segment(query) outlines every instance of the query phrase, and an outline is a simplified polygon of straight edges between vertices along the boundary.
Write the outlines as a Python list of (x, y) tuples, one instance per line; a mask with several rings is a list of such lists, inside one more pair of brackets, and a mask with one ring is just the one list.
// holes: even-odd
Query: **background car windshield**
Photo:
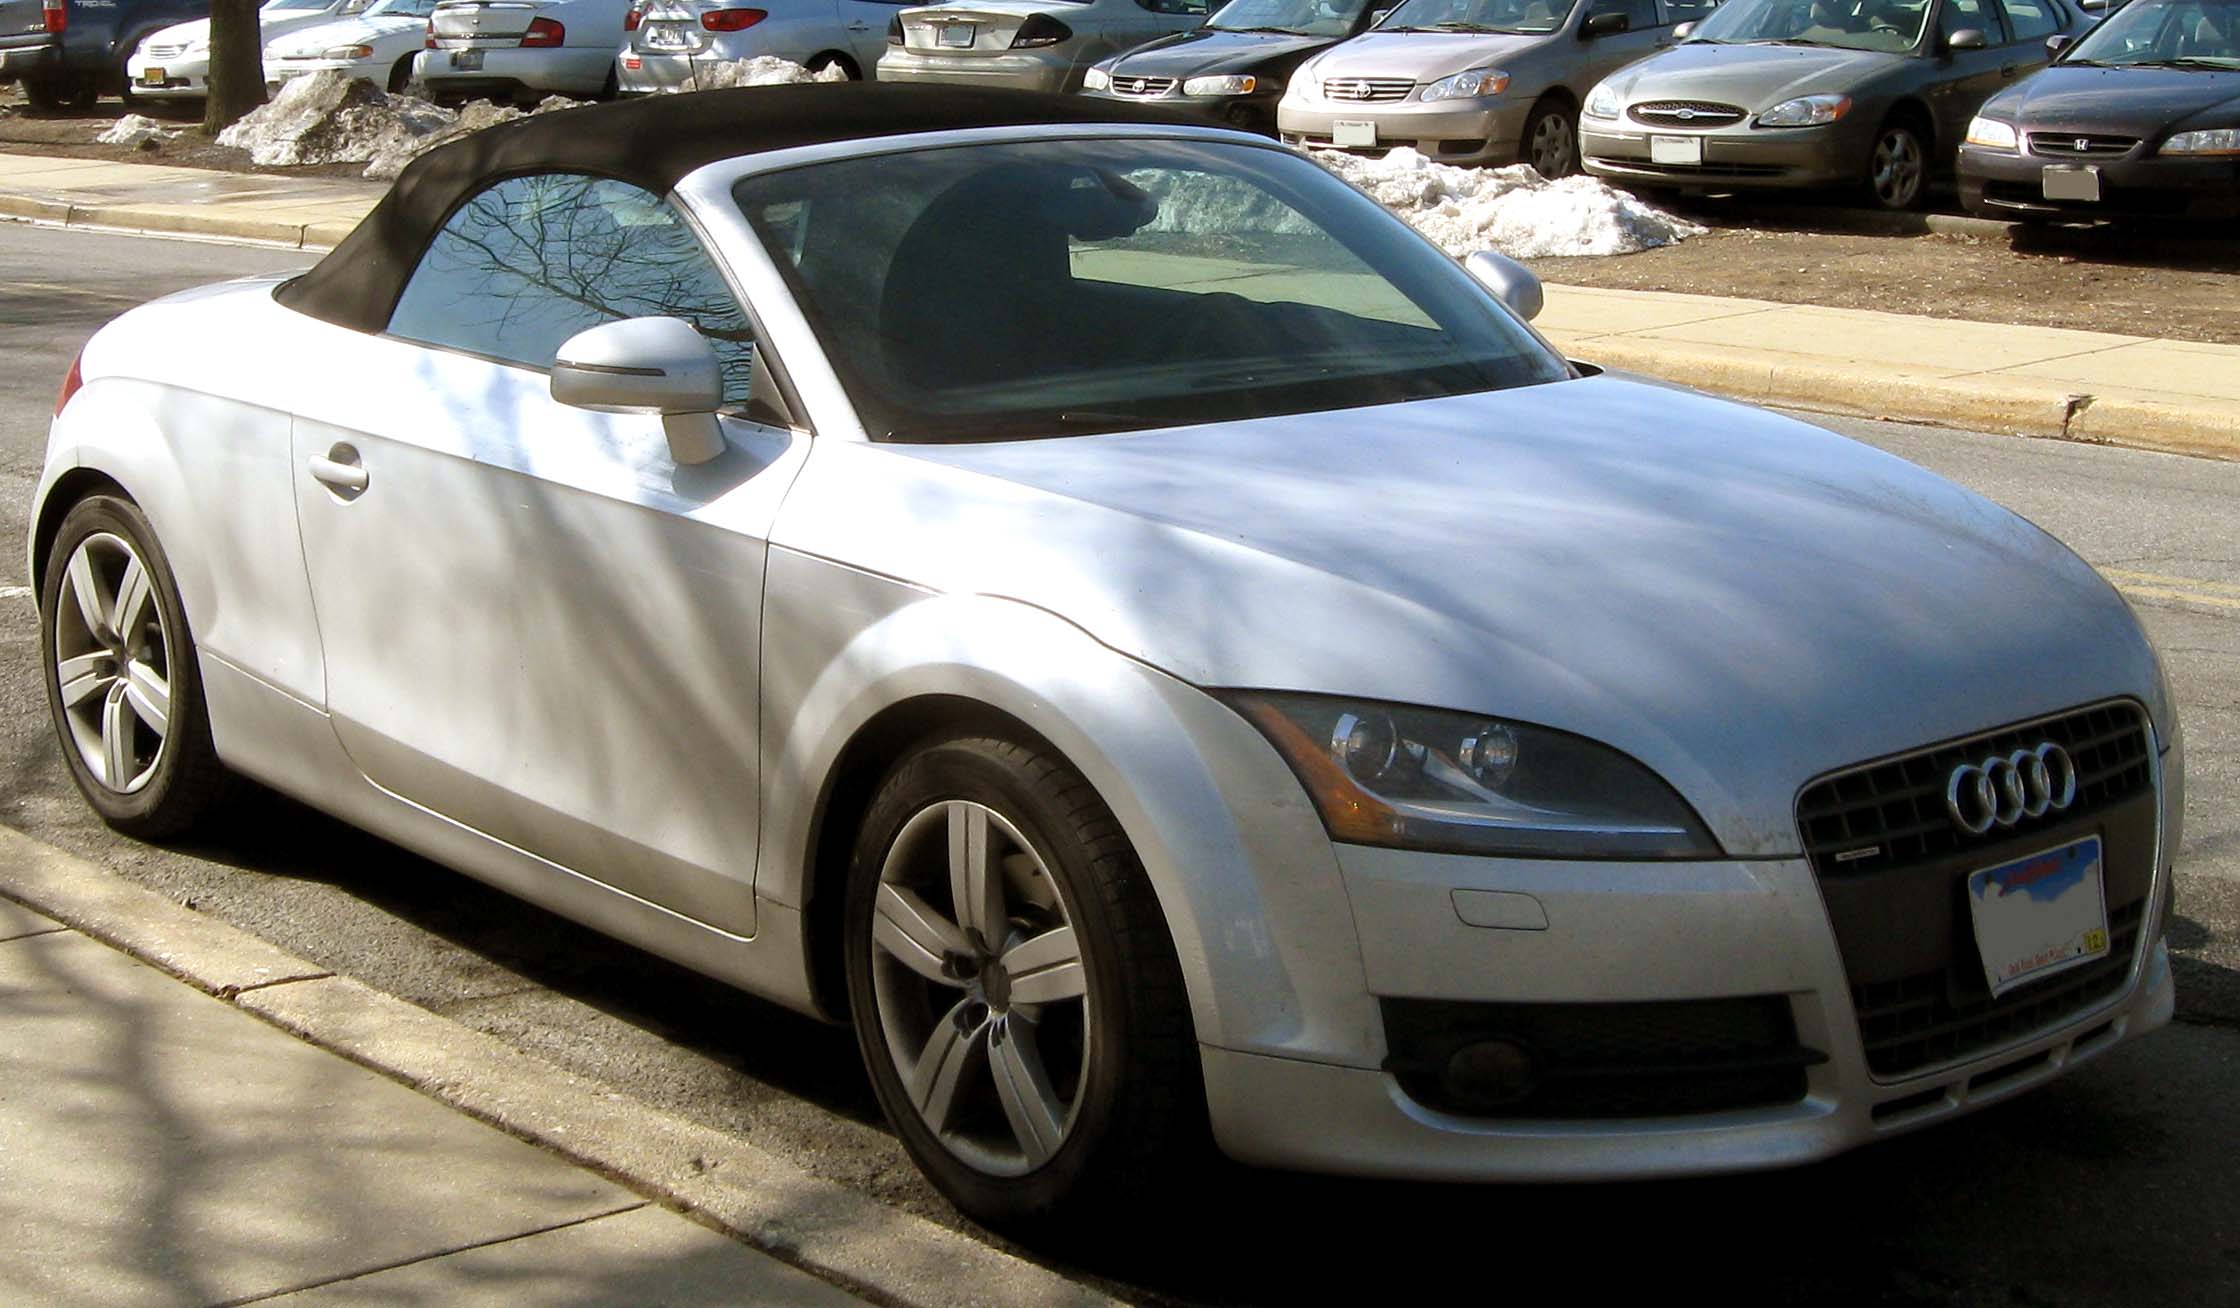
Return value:
[(331, 0), (269, 0), (262, 7), (261, 12), (304, 11), (316, 11), (325, 9)]
[(1729, 0), (1701, 22), (1691, 35), (1690, 41), (1811, 45), (1896, 53), (1912, 50), (1919, 42), (1930, 8), (1928, 0)]
[(1370, 0), (1233, 0), (1216, 12), (1206, 23), (1206, 27), (1221, 30), (1272, 30), (1331, 37), (1348, 35)]
[(2062, 63), (2122, 65), (2189, 63), (2240, 70), (2240, 0), (2137, 0), (2101, 22), (2070, 51)]
[(1510, 33), (1547, 33), (1560, 27), (1572, 7), (1570, 0), (1405, 0), (1376, 28), (1381, 31), (1418, 30), (1480, 31)]
[(912, 442), (1011, 439), (1240, 419), (1483, 391), (1564, 378), (1569, 367), (1504, 312), (1460, 267), (1377, 205), (1301, 156), (1272, 148), (1183, 141), (1106, 139), (955, 147), (851, 159), (750, 177), (737, 184), (734, 197), (788, 280), (871, 435)]
[(437, 0), (378, 0), (364, 11), (364, 17), (425, 17), (431, 15)]

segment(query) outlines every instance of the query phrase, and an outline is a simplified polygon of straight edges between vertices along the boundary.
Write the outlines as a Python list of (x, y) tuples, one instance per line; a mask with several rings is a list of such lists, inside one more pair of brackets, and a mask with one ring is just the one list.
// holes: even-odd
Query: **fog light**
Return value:
[(1537, 1061), (1525, 1047), (1507, 1040), (1495, 1039), (1465, 1044), (1449, 1057), (1441, 1077), (1442, 1088), (1454, 1104), (1476, 1110), (1494, 1109), (1517, 1102), (1531, 1093), (1538, 1083)]

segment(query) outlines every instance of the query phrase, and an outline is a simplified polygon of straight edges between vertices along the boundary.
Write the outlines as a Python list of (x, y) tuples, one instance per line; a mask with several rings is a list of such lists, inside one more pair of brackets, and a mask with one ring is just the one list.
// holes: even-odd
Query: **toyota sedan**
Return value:
[(967, 1214), (1013, 1227), (1065, 1221), (1158, 1185), (1206, 1134), (1237, 1160), (1336, 1173), (1475, 1180), (1642, 1177), (1774, 1166), (1824, 1157), (2017, 1095), (2170, 1019), (2170, 853), (2179, 846), (2184, 746), (2156, 655), (2123, 599), (2031, 523), (1898, 459), (1782, 416), (1569, 363), (1525, 324), (1538, 287), (1498, 257), (1458, 263), (1312, 162), (1267, 140), (1071, 96), (814, 85), (659, 98), (506, 124), (422, 155), (356, 231), (310, 273), (191, 290), (132, 311), (95, 334), (63, 380), (29, 530), (48, 696), (61, 754), (89, 804), (117, 829), (155, 839), (187, 831), (248, 777), (578, 920), (784, 1005), (853, 1024), (872, 1083), (908, 1152)]

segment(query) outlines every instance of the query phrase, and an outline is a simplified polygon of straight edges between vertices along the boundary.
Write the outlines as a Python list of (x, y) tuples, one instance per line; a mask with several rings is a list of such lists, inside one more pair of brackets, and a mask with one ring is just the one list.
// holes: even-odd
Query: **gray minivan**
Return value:
[(1673, 26), (1708, 14), (1713, 0), (1404, 0), (1374, 28), (1302, 64), (1277, 110), (1280, 136), (1291, 144), (1374, 152), (1406, 145), (1439, 162), (1462, 164), (1528, 163), (1550, 178), (1578, 169), (1578, 115), (1586, 92), (1610, 72), (1672, 44)]

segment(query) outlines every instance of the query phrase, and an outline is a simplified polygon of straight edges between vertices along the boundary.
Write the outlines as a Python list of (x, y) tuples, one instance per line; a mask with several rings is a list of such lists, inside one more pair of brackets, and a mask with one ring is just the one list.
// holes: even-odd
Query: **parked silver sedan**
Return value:
[(1361, 193), (1277, 143), (1076, 97), (865, 85), (705, 92), (548, 115), (436, 148), (310, 273), (193, 290), (130, 312), (94, 335), (62, 384), (28, 537), (50, 711), (69, 772), (102, 818), (148, 838), (186, 831), (244, 776), (761, 997), (853, 1024), (873, 1084), (906, 1148), (964, 1212), (1011, 1228), (1062, 1222), (1162, 1184), (1204, 1131), (1239, 1160), (1331, 1172), (1452, 1179), (1636, 1177), (1794, 1164), (1945, 1119), (2036, 1085), (2170, 1019), (2167, 929), (2184, 747), (2155, 653), (2120, 596), (2031, 524), (1914, 466), (1786, 417), (1572, 365), (1530, 330), (1531, 274), (1489, 255), (1459, 265)]
[(757, 57), (777, 57), (801, 64), (815, 74), (837, 65), (853, 80), (869, 76), (884, 52), (886, 29), (898, 6), (885, 0), (764, 0), (755, 6), (728, 0), (653, 0), (634, 4), (624, 20), (625, 36), (616, 61), (618, 90), (623, 94), (696, 89), (713, 65), (731, 64)]
[(888, 27), (887, 50), (877, 66), (880, 81), (941, 82), (1053, 92), (1078, 92), (1091, 65), (1162, 36), (1195, 29), (1210, 12), (1210, 0), (949, 0), (945, 3), (899, 10)]

